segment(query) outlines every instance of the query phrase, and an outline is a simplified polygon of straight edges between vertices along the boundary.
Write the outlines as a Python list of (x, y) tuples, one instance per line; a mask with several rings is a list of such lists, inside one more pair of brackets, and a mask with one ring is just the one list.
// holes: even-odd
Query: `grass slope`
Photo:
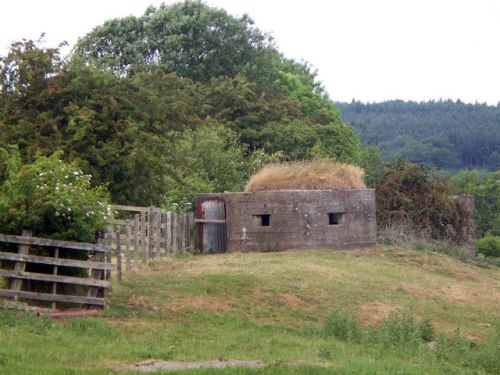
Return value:
[[(109, 297), (109, 308), (96, 317), (52, 322), (47, 319), (36, 319), (6, 310), (0, 312), (0, 374), (116, 373), (122, 366), (148, 360), (208, 360), (222, 358), (263, 361), (267, 366), (260, 369), (209, 369), (178, 371), (183, 374), (241, 373), (256, 374), (320, 373), (365, 374), (496, 373), (500, 334), (495, 335), (495, 323), (499, 319), (500, 289), (500, 269), (482, 269), (462, 263), (444, 255), (391, 248), (380, 248), (372, 252), (332, 252), (328, 251), (245, 254), (240, 253), (206, 256), (176, 257), (138, 269), (126, 275), (122, 285), (116, 285)], [(339, 340), (325, 334), (325, 320), (331, 312), (339, 308), (355, 315), (364, 332), (370, 332), (369, 325), (380, 326), (391, 313), (399, 310), (420, 320), (424, 316), (428, 316), (437, 330), (452, 338), (455, 330), (460, 327), (462, 340), (449, 341), (450, 354), (432, 351), (423, 343), (410, 352), (404, 348), (370, 345), (368, 341), (350, 342)], [(483, 347), (487, 348), (471, 358), (467, 353)]]

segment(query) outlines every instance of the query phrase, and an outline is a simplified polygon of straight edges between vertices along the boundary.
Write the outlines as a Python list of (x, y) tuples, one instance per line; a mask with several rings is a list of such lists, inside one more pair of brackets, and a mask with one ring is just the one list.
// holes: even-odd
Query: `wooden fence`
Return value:
[[(56, 303), (66, 303), (105, 306), (104, 289), (111, 287), (111, 272), (114, 267), (111, 263), (109, 247), (102, 243), (92, 244), (32, 237), (30, 231), (24, 231), (22, 236), (16, 236), (0, 234), (0, 243), (9, 244), (17, 246), (17, 253), (13, 252), (0, 251), (0, 277), (8, 278), (10, 285), (0, 291), (0, 298), (5, 297), (52, 302), (52, 308), (56, 309)], [(64, 275), (70, 269), (88, 270), (88, 276), (70, 276)], [(26, 265), (35, 265), (44, 269), (52, 268), (52, 273), (29, 272)], [(41, 292), (32, 290), (27, 285), (36, 286), (43, 285), (45, 290)], [(67, 294), (68, 289), (75, 293), (77, 289), (80, 295)], [(73, 287), (60, 287), (61, 284), (73, 285)], [(36, 254), (29, 254), (36, 248)], [(50, 292), (47, 292), (47, 285), (50, 285)], [(86, 260), (82, 260), (82, 251)], [(85, 272), (78, 272), (78, 274), (85, 274)]]
[[(129, 271), (134, 264), (147, 263), (170, 254), (177, 254), (194, 251), (195, 247), (194, 212), (173, 212), (154, 207), (147, 207), (112, 205), (112, 211), (117, 213), (109, 222), (107, 234), (108, 242), (117, 255), (117, 264), (118, 280), (121, 281), (122, 273), (122, 263), (125, 263), (125, 271)], [(115, 219), (126, 214), (129, 219)]]

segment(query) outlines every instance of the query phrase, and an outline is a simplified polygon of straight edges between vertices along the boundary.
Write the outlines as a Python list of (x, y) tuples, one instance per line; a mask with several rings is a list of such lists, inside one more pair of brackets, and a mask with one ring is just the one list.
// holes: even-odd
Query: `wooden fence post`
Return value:
[(166, 254), (166, 249), (167, 245), (166, 238), (167, 240), (166, 233), (166, 224), (165, 226), (166, 218), (166, 212), (161, 211), (160, 216), (159, 230), (160, 238), (160, 248), (161, 256), (165, 256)]
[[(57, 282), (53, 282), (52, 285), (52, 293), (53, 295), (57, 294)], [(54, 258), (59, 258), (59, 248), (55, 248), (54, 253)], [(57, 275), (58, 273), (58, 266), (56, 265), (54, 266), (53, 267), (53, 275)], [(55, 301), (51, 303), (51, 307), (54, 311), (56, 308), (56, 303)]]
[[(107, 263), (112, 263), (112, 256), (113, 248), (114, 234), (113, 232), (114, 226), (108, 226), (106, 235), (107, 237), (107, 243), (109, 247), (109, 250), (105, 256), (105, 259)], [(111, 280), (111, 271), (107, 270), (105, 272), (105, 279), (107, 280)]]
[[(21, 291), (22, 285), (22, 279), (17, 279), (17, 278), (12, 280), (11, 285), (11, 290), (20, 291)], [(18, 261), (16, 261), (14, 268), (15, 271), (20, 272), (24, 272), (26, 267), (26, 262)], [(26, 255), (29, 253), (30, 245), (19, 245), (18, 248), (18, 254), (21, 255)], [(22, 236), (29, 237), (33, 236), (32, 235), (32, 231), (23, 229), (22, 232)]]
[(145, 212), (141, 212), (140, 216), (141, 220), (140, 225), (141, 248), (141, 258), (143, 263), (147, 263), (147, 247), (146, 240), (147, 236), (146, 231), (147, 230), (146, 223), (146, 214)]
[(122, 281), (122, 260), (121, 241), (121, 236), (120, 231), (117, 231), (116, 235), (117, 245), (117, 266), (118, 280), (120, 284)]
[(135, 214), (134, 217), (134, 227), (133, 231), (134, 237), (134, 257), (135, 265), (137, 266), (139, 262), (139, 254), (140, 250), (139, 245), (139, 224), (140, 218), (139, 214)]
[(194, 233), (193, 227), (194, 219), (194, 213), (192, 212), (188, 212), (187, 234), (187, 238), (188, 240), (187, 244), (188, 248), (188, 251), (192, 253), (194, 250), (194, 237), (193, 239)]
[[(106, 271), (98, 269), (91, 269), (90, 278), (98, 280), (107, 279)], [(89, 297), (98, 297), (100, 293), (99, 292), (99, 288), (91, 286), (88, 288), (87, 295)], [(106, 243), (107, 239), (105, 237), (105, 232), (96, 232), (97, 244), (102, 244)], [(106, 256), (103, 252), (95, 252), (94, 257), (94, 262), (102, 262), (105, 260)], [(111, 247), (109, 251), (111, 253)], [(104, 293), (101, 294), (104, 296)]]
[(180, 224), (181, 230), (181, 252), (184, 253), (186, 248), (186, 241), (187, 229), (186, 231), (187, 223), (187, 214), (188, 213), (184, 212), (180, 215), (181, 222), (181, 226)]
[(167, 254), (171, 254), (173, 252), (172, 247), (172, 212), (168, 210), (167, 214), (166, 223), (166, 252)]
[(149, 208), (148, 215), (148, 246), (147, 250), (148, 254), (148, 262), (152, 257), (153, 259), (153, 255), (154, 243), (153, 245), (154, 237), (153, 233), (154, 231), (154, 224), (153, 226), (154, 218), (153, 220), (154, 213), (154, 209), (151, 205)]
[(131, 258), (130, 246), (131, 236), (131, 224), (130, 220), (127, 220), (127, 223), (125, 228), (126, 242), (126, 272), (129, 272), (131, 268)]
[(154, 233), (155, 237), (155, 250), (156, 260), (160, 260), (161, 242), (160, 244), (161, 238), (161, 209), (157, 208), (155, 214), (155, 229)]
[(176, 212), (172, 212), (172, 242), (173, 246), (172, 250), (173, 254), (177, 254), (178, 248), (178, 215)]

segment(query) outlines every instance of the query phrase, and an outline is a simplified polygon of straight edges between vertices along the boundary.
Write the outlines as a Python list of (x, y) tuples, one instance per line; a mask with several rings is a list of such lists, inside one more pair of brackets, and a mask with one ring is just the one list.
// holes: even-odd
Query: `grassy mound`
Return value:
[(268, 165), (253, 175), (247, 184), (245, 191), (282, 190), (319, 190), (342, 189), (361, 189), (366, 188), (364, 181), (364, 170), (356, 166), (343, 163), (338, 163), (325, 160), (314, 160), (312, 161), (300, 161)]
[(382, 246), (376, 251), (343, 252), (321, 251), (299, 251), (276, 253), (233, 253), (204, 256), (184, 256), (170, 257), (133, 270), (125, 275), (122, 284), (115, 284), (108, 298), (109, 307), (96, 316), (52, 321), (48, 319), (16, 314), (14, 310), (0, 308), (0, 374), (122, 374), (125, 366), (130, 373), (138, 373), (138, 363), (152, 364), (162, 361), (259, 361), (263, 368), (190, 369), (174, 372), (182, 375), (221, 374), (237, 375), (314, 374), (409, 374), (498, 374), (500, 367), (498, 312), (500, 269), (474, 267), (441, 254)]

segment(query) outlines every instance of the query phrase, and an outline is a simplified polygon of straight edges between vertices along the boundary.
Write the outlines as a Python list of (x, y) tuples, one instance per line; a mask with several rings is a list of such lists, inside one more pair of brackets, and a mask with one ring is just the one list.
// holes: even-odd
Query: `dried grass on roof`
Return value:
[(364, 169), (353, 165), (322, 160), (314, 160), (312, 161), (301, 161), (268, 165), (253, 175), (247, 184), (245, 191), (249, 192), (253, 191), (286, 190), (320, 190), (343, 189), (361, 189), (366, 188), (364, 181)]

